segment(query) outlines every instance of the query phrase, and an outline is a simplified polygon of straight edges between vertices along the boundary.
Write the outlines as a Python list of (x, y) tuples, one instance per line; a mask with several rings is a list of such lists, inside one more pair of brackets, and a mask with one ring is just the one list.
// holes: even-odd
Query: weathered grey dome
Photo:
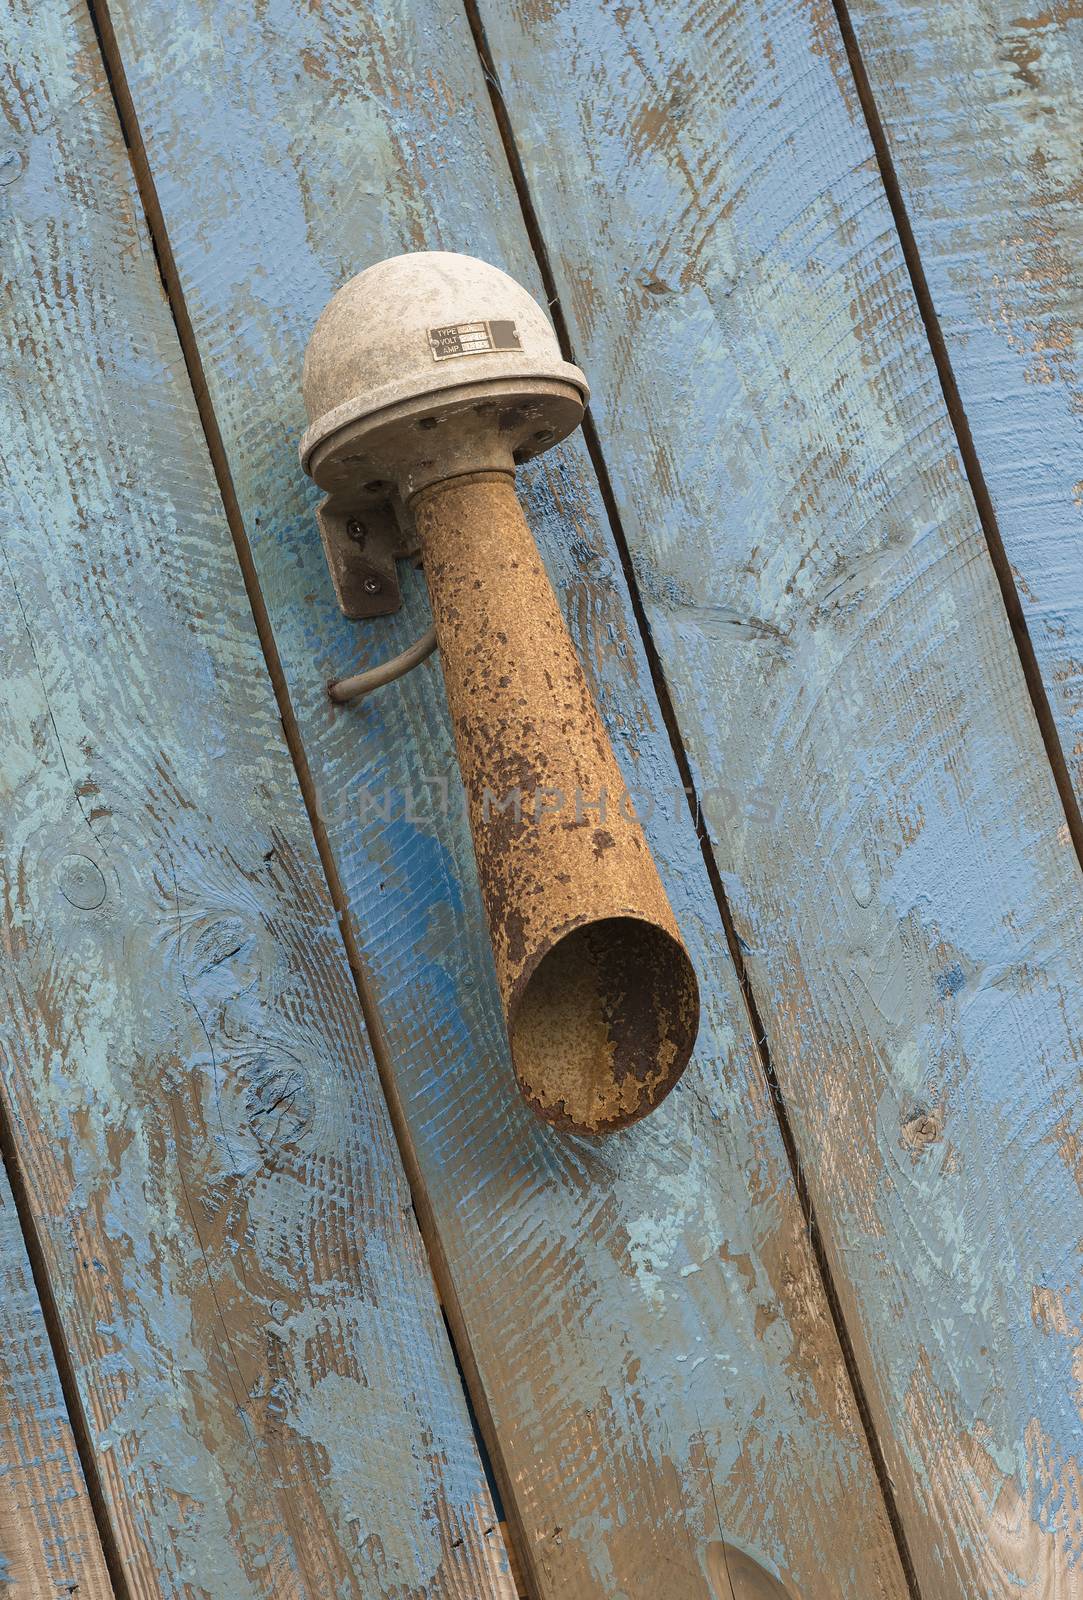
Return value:
[(320, 316), (309, 342), (304, 363), (303, 392), (310, 424), (300, 447), (305, 469), (315, 448), (346, 425), (400, 403), (492, 380), (547, 379), (575, 386), (585, 403), (589, 391), (582, 371), (564, 360), (550, 322), (538, 303), (504, 271), (470, 256), (448, 252), (418, 252), (384, 260), (355, 276), (336, 293)]

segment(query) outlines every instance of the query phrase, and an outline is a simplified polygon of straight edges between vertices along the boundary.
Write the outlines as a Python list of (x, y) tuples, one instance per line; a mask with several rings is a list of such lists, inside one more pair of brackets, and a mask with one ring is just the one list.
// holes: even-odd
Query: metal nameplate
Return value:
[(428, 339), (433, 358), (437, 361), (504, 350), (520, 350), (522, 346), (514, 322), (502, 320), (468, 322), (428, 329)]

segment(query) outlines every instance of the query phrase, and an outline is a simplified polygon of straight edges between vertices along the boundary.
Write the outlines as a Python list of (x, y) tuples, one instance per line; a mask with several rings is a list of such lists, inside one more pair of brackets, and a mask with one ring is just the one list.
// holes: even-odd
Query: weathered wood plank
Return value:
[[(536, 275), (465, 17), (452, 1), (382, 7), (275, 0), (254, 12), (215, 0), (125, 0), (111, 12), (217, 416), (326, 820), (389, 1038), (392, 1073), (428, 1207), (497, 1435), (537, 1593), (586, 1600), (673, 1594), (704, 1600), (720, 1593), (719, 1532), (778, 1566), (799, 1596), (902, 1596), (905, 1591), (708, 883), (678, 783), (595, 484), (579, 444), (529, 477), (529, 513), (630, 780), (657, 802), (647, 827), (703, 985), (705, 1015), (698, 1062), (679, 1090), (643, 1125), (598, 1144), (553, 1133), (524, 1109), (513, 1085), (439, 677), (429, 666), (354, 711), (333, 711), (322, 689), (327, 678), (401, 645), (424, 624), (420, 578), (401, 618), (359, 628), (338, 616), (311, 515), (315, 497), (296, 465), (302, 349), (323, 302), (347, 275), (384, 254), (423, 245), (471, 249), (536, 285)], [(441, 782), (454, 802), (442, 815)]]
[(89, 18), (83, 8), (40, 0), (3, 9), (4, 281), (0, 512), (4, 549), (2, 749), (4, 959), (0, 1083), (132, 1595), (227, 1599), (427, 1595), (464, 1600), (513, 1594), (458, 1382), (360, 1020), (360, 1011), (289, 756)]
[(1083, 73), (1083, 11), (1073, 4), (1012, 0), (852, 0), (850, 13), (945, 344), (1077, 797), (1083, 802), (1083, 467), (1083, 399), (1079, 369), (1083, 303), (1083, 121), (1079, 107)]
[(4, 1169), (0, 1168), (0, 1591), (7, 1600), (38, 1600), (76, 1593), (85, 1600), (111, 1600), (113, 1593), (13, 1198)]
[(700, 780), (766, 798), (724, 818), (715, 845), (925, 1594), (945, 1600), (1083, 1593), (1083, 1527), (1079, 1515), (1083, 1204), (1080, 1192), (1083, 959), (1078, 870), (834, 18), (823, 5), (700, 6), (679, 0), (505, 6), (483, 0), (482, 11), (578, 352), (596, 387), (595, 413), (658, 650)]

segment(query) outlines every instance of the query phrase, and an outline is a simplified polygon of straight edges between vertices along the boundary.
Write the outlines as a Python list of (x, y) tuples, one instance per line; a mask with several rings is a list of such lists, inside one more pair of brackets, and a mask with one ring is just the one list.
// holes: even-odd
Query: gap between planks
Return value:
[[(390, 1064), (390, 1048), (354, 931), (347, 897), (331, 848), (237, 497), (221, 434), (212, 405), (195, 336), (106, 0), (85, 0), (132, 168), (165, 297), (173, 320), (278, 709), (287, 748), (292, 759), (356, 989), (372, 1053), (403, 1164), (412, 1205), (457, 1364), (465, 1377), (464, 1392), (468, 1410), (475, 1419), (499, 1489), (505, 1520), (498, 1524), (520, 1600), (536, 1600), (537, 1589), (527, 1540), (434, 1215), (429, 1203)], [(76, 1430), (77, 1441), (90, 1484), (99, 1480), (88, 1432)], [(112, 1535), (103, 1494), (91, 1497), (107, 1556)], [(71, 1367), (65, 1349), (56, 1360), (63, 1379)], [(63, 1342), (59, 1318), (54, 1314), (55, 1337)], [(129, 1590), (117, 1587), (117, 1600), (129, 1600)]]
[(111, 1521), (93, 1442), (79, 1393), (75, 1371), (65, 1339), (62, 1320), (55, 1299), (17, 1151), (11, 1114), (0, 1100), (0, 1159), (8, 1180), (35, 1289), (89, 1501), (110, 1584), (116, 1600), (133, 1600), (126, 1578), (120, 1548)]
[[(581, 426), (629, 593), (632, 610), (641, 635), (653, 685), (672, 750), (745, 1005), (756, 1057), (771, 1097), (809, 1239), (907, 1585), (913, 1600), (922, 1600), (913, 1559), (830, 1266), (782, 1090), (772, 1060), (767, 1036), (709, 834), (664, 671), (651, 631), (601, 444), (589, 408)], [(526, 228), (545, 290), (548, 308), (566, 361), (577, 361), (545, 240), (500, 84), (499, 77), (476, 0), (463, 1)]]
[(1083, 867), (1083, 820), (1062, 745), (992, 501), (928, 283), (883, 124), (845, 0), (832, 1), (846, 53), (919, 312), (934, 361), (948, 417), (954, 432), (1024, 675), (1025, 682), (1077, 856)]

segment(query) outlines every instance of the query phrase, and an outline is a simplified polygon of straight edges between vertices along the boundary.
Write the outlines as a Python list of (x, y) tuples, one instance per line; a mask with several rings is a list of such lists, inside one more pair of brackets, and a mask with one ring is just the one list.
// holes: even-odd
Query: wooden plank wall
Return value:
[(12, 1193), (4, 1170), (0, 1167), (0, 1593), (13, 1600), (76, 1594), (86, 1600), (112, 1600), (113, 1594)]
[(1080, 136), (1080, 85), (1083, 80), (1083, 17), (1077, 5), (1013, 0), (850, 0), (850, 15), (896, 175), (995, 523), (1011, 569), (1077, 800), (1083, 799), (1083, 585), (1078, 552), (1083, 532), (1083, 413), (1079, 368), (1083, 304), (1083, 141)]
[[(7, 556), (22, 610), (5, 612), (17, 677), (4, 709), (9, 1030), (0, 1036), (0, 1081), (133, 1595), (509, 1595), (513, 1592), (357, 1014), (346, 957), (358, 965), (414, 1195), (536, 1596), (729, 1597), (721, 1538), (753, 1550), (801, 1599), (1058, 1600), (1080, 1593), (1081, 944), (1076, 860), (834, 12), (781, 0), (718, 9), (679, 0), (478, 2), (489, 83), (459, 0), (324, 1), (120, 0), (94, 5), (141, 187), (129, 175), (88, 12), (14, 0), (3, 26), (14, 65), (0, 178), (17, 352), (1, 402), (14, 459)], [(438, 674), (428, 667), (359, 710), (332, 711), (324, 680), (397, 647), (424, 624), (420, 578), (400, 618), (357, 629), (337, 616), (297, 460), (302, 346), (332, 288), (382, 254), (459, 247), (498, 261), (556, 304), (588, 374), (618, 535), (580, 440), (523, 475), (530, 516), (633, 789), (655, 801), (648, 831), (704, 985), (704, 1035), (689, 1075), (655, 1118), (600, 1145), (552, 1134), (522, 1108), (511, 1080)], [(1071, 560), (1075, 168), (1062, 150), (1073, 18), (964, 0), (952, 19), (924, 0), (855, 0), (854, 21), (978, 457), (1072, 776), (1079, 778), (1078, 564)], [(711, 843), (887, 1469), (884, 1503), (706, 867), (690, 820), (621, 560), (622, 540), (710, 826)], [(292, 774), (188, 382), (286, 682), (345, 952)], [(540, 274), (489, 98), (492, 81), (544, 244)], [(160, 295), (140, 205), (148, 208), (190, 374)], [(72, 1538), (90, 1534), (69, 1435), (55, 1443), (76, 1492)], [(998, 160), (1014, 185), (1016, 226), (1004, 243)], [(57, 1391), (39, 1329), (34, 1381)], [(110, 1593), (91, 1539), (84, 1582)], [(41, 363), (56, 376), (41, 426)]]
[[(384, 1596), (511, 1597), (506, 1561), (342, 949), (88, 14), (56, 0), (20, 1), (0, 12), (4, 50), (4, 335), (0, 383), (4, 565), (2, 727), (4, 949), (0, 1089), (104, 1489), (109, 1528), (129, 1597)], [(109, 1592), (87, 1535), (79, 1593)], [(58, 1550), (46, 1577), (28, 1577), (16, 1594), (56, 1594)], [(48, 1447), (79, 1492), (61, 1428)], [(87, 1532), (76, 1500), (67, 1515), (76, 1538)], [(19, 1353), (16, 1300), (3, 1323)]]
[[(344, 277), (381, 255), (428, 245), (468, 249), (500, 262), (541, 291), (465, 14), (453, 0), (385, 6), (268, 4), (254, 11), (212, 0), (129, 0), (111, 7), (118, 45), (115, 69), (129, 87), (244, 527), (251, 545), (324, 819), (387, 1034), (389, 1075), (464, 1351), (491, 1419), (509, 1509), (519, 1520), (533, 1593), (582, 1599), (649, 1595), (675, 1582), (690, 1600), (728, 1593), (719, 1560), (720, 1534), (751, 1548), (804, 1596), (902, 1595), (906, 1592), (719, 920), (677, 776), (596, 485), (578, 440), (526, 480), (529, 513), (631, 781), (657, 798), (651, 839), (703, 982), (706, 1018), (694, 1072), (656, 1117), (599, 1145), (554, 1134), (523, 1108), (512, 1082), (468, 838), (458, 813), (445, 819), (425, 779), (457, 781), (443, 693), (431, 667), (351, 713), (331, 709), (322, 686), (362, 654), (382, 656), (424, 625), (419, 580), (400, 619), (363, 629), (339, 617), (311, 518), (315, 496), (297, 467), (302, 350), (319, 310)], [(392, 788), (389, 817), (371, 801)]]
[(1081, 1572), (1079, 1369), (1083, 1212), (1078, 1170), (1083, 952), (1078, 869), (833, 12), (783, 1), (719, 9), (676, 0), (508, 7), (482, 0), (480, 10), (578, 358), (595, 383), (594, 413), (655, 641), (700, 781), (770, 797), (721, 826), (715, 846), (923, 1591), (940, 1599), (1078, 1593)]

